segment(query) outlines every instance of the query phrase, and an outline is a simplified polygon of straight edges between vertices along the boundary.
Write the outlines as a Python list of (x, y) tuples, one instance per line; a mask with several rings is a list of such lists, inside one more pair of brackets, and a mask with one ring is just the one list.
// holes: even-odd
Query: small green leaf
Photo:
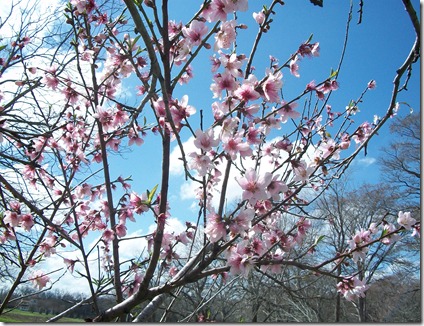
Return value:
[(305, 43), (307, 44), (311, 42), (309, 41), (311, 41), (313, 37), (313, 32), (309, 37), (307, 41)]
[(7, 46), (8, 45), (4, 45), (0, 46), (0, 51), (4, 50)]
[(150, 205), (152, 201), (158, 187), (158, 183), (150, 192), (147, 189), (148, 200), (148, 202)]
[(315, 246), (325, 238), (325, 235), (322, 235), (320, 236), (315, 239), (314, 246)]
[(387, 236), (388, 230), (387, 229), (383, 229), (382, 234), (381, 232), (380, 238), (383, 238), (386, 234)]
[(329, 79), (331, 79), (337, 76), (338, 74), (338, 70), (334, 70), (332, 68), (330, 74)]

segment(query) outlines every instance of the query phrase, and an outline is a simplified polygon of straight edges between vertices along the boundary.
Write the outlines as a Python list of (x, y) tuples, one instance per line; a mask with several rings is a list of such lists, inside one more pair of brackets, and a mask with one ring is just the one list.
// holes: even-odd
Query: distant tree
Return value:
[(410, 272), (400, 271), (399, 272), (378, 280), (374, 282), (372, 287), (367, 291), (367, 304), (368, 322), (415, 323), (422, 321), (421, 312), (421, 286), (419, 278), (411, 277)]
[(421, 125), (420, 112), (418, 111), (404, 117), (396, 117), (390, 126), (390, 130), (394, 137), (389, 145), (382, 149), (383, 154), (380, 161), (381, 170), (384, 180), (396, 189), (403, 199), (416, 207), (419, 202), (421, 193), (421, 173), (420, 175), (421, 167)]
[[(398, 218), (397, 208), (402, 205), (402, 199), (390, 184), (365, 184), (357, 188), (351, 188), (347, 178), (343, 178), (338, 182), (333, 183), (325, 194), (317, 200), (315, 214), (318, 220), (324, 221), (321, 225), (326, 249), (319, 250), (320, 254), (332, 256), (336, 253), (341, 254), (349, 251), (355, 243), (361, 242), (366, 238), (370, 236), (377, 225), (384, 225), (388, 232), (390, 223)], [(353, 255), (353, 262), (343, 259), (334, 266), (338, 275), (349, 274), (357, 274), (360, 280), (372, 285), (374, 280), (380, 279), (399, 271), (408, 272), (411, 276), (419, 273), (419, 252), (415, 249), (419, 244), (419, 239), (411, 239), (407, 237), (401, 240), (395, 237), (382, 242), (377, 242), (372, 246)], [(363, 322), (369, 321), (367, 310), (368, 297), (360, 297), (352, 302), (356, 308), (359, 320)], [(340, 299), (340, 294), (336, 294), (335, 321), (343, 321), (342, 310), (342, 303)]]

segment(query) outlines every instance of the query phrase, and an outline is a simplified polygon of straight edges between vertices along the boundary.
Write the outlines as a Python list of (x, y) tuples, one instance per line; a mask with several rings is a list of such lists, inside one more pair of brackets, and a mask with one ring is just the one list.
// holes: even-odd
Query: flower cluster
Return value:
[(21, 212), (21, 204), (18, 202), (12, 202), (8, 205), (10, 206), (10, 210), (6, 210), (3, 215), (3, 218), (1, 222), (1, 226), (4, 227), (3, 233), (0, 237), (0, 243), (3, 244), (7, 240), (15, 240), (15, 228), (19, 227), (28, 232), (31, 230), (35, 223), (33, 215), (31, 214)]
[(337, 291), (341, 293), (344, 297), (346, 300), (351, 301), (359, 297), (365, 297), (365, 292), (368, 290), (369, 286), (365, 284), (366, 283), (362, 280), (361, 280), (356, 276), (352, 277), (347, 277), (342, 279), (337, 285)]

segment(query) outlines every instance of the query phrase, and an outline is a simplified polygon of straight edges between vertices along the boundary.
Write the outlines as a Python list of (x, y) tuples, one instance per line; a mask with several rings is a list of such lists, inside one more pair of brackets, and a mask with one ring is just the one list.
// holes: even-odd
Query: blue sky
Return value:
[[(349, 101), (357, 99), (371, 79), (377, 80), (377, 88), (367, 93), (354, 122), (359, 124), (365, 121), (372, 122), (374, 114), (382, 116), (388, 108), (395, 71), (403, 62), (409, 52), (415, 37), (410, 20), (400, 0), (374, 0), (364, 2), (362, 23), (358, 25), (358, 1), (353, 1), (353, 13), (347, 49), (342, 68), (338, 78), (341, 88), (332, 94), (329, 102), (335, 111), (343, 111)], [(284, 6), (277, 6), (275, 20), (269, 32), (264, 36), (254, 63), (257, 73), (261, 75), (269, 63), (268, 59), (270, 54), (284, 62), (313, 33), (313, 41), (320, 43), (320, 56), (312, 59), (305, 58), (300, 63), (300, 78), (293, 77), (287, 70), (283, 71), (283, 93), (286, 99), (290, 99), (302, 92), (310, 80), (320, 81), (328, 77), (330, 70), (338, 66), (344, 40), (350, 1), (326, 0), (323, 8), (314, 6), (307, 1), (288, 0)], [(132, 175), (134, 180), (133, 189), (138, 192), (142, 192), (160, 183), (161, 155), (156, 138), (149, 134), (145, 140), (144, 148), (135, 148), (133, 153), (124, 154), (125, 160), (112, 171), (123, 176)], [(198, 109), (193, 121), (193, 128), (198, 127), (199, 111), (204, 110), (205, 126), (211, 121), (210, 106), (213, 101), (209, 88), (212, 81), (210, 70), (209, 57), (213, 52), (209, 51), (203, 54), (198, 62), (193, 64), (195, 79), (191, 83), (178, 88), (174, 94), (177, 99), (187, 93), (189, 97), (189, 104)], [(360, 155), (350, 169), (355, 184), (379, 181), (379, 170), (376, 163), (380, 154), (379, 149), (391, 140), (388, 123), (371, 142), (368, 147), (368, 156)], [(184, 182), (183, 175), (173, 175), (170, 182), (171, 196), (171, 213), (183, 220), (194, 220), (198, 215), (189, 209), (193, 201), (181, 199), (181, 186)], [(251, 16), (252, 11), (260, 11), (263, 1), (250, 1), (248, 13), (239, 13), (239, 22), (247, 23), (250, 28), (239, 32), (238, 53), (249, 54), (251, 45), (258, 27)], [(397, 101), (406, 101), (416, 112), (420, 108), (420, 98), (419, 65), (416, 65), (407, 92), (402, 92)], [(170, 19), (185, 22), (189, 17), (189, 13), (194, 12), (199, 8), (197, 4), (192, 6), (185, 0), (172, 0), (170, 4)], [(409, 109), (405, 106), (400, 109), (400, 115), (409, 114)], [(411, 1), (419, 14), (419, 0)], [(189, 133), (185, 132), (181, 135), (184, 141)], [(147, 218), (146, 223), (152, 222)]]

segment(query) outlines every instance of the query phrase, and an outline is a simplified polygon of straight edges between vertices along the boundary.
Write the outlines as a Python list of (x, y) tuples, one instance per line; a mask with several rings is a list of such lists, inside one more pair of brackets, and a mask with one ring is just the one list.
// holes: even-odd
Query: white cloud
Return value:
[[(184, 174), (184, 167), (182, 159), (182, 154), (179, 146), (177, 144), (173, 149), (170, 156), (170, 174), (175, 176), (179, 176)], [(191, 152), (195, 152), (197, 149), (194, 144), (194, 136), (191, 136), (187, 141), (183, 142), (183, 148), (186, 155)]]
[(353, 161), (355, 165), (360, 165), (362, 167), (367, 167), (373, 164), (377, 161), (377, 159), (372, 157), (365, 157)]

